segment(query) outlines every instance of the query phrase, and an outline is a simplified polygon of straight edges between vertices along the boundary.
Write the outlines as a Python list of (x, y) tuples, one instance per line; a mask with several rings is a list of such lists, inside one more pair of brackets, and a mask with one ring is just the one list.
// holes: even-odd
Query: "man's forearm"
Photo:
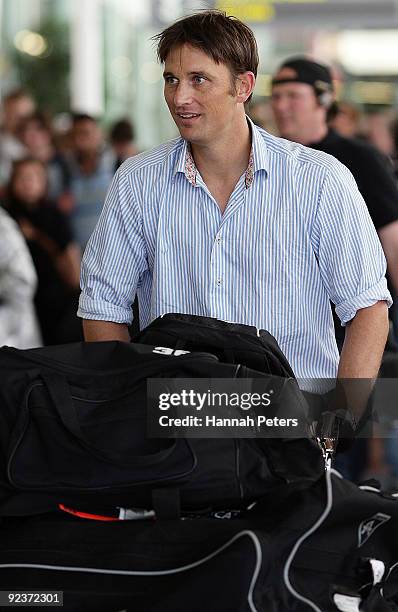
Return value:
[(388, 309), (385, 301), (380, 301), (370, 307), (359, 310), (353, 320), (347, 325), (346, 334), (338, 370), (338, 378), (360, 378), (373, 379), (377, 377), (388, 334)]
[(98, 341), (105, 341), (114, 340), (130, 342), (130, 338), (127, 325), (105, 321), (91, 320), (83, 320), (84, 339), (89, 342)]
[(348, 408), (355, 420), (359, 421), (365, 412), (372, 389), (379, 370), (382, 357), (388, 333), (388, 311), (386, 303), (380, 301), (370, 307), (359, 310), (353, 320), (348, 324), (338, 371), (338, 378), (341, 382), (340, 390), (344, 391), (343, 395), (345, 399), (338, 408)]

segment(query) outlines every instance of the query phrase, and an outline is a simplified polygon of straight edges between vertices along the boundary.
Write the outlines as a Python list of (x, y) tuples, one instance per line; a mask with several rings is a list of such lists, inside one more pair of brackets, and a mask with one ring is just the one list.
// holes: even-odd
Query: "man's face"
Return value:
[(8, 131), (15, 134), (24, 119), (33, 113), (35, 108), (33, 100), (28, 96), (26, 95), (10, 100), (4, 105), (3, 114), (4, 112), (4, 125)]
[(75, 123), (72, 132), (73, 143), (76, 152), (83, 154), (93, 154), (98, 151), (102, 144), (102, 133), (100, 128), (94, 121), (87, 119), (82, 119)]
[(45, 129), (39, 122), (32, 118), (25, 126), (21, 135), (21, 140), (30, 151), (34, 154), (35, 150), (45, 146), (48, 147), (51, 143), (51, 136), (48, 130)]
[[(326, 113), (325, 108), (320, 105), (312, 86), (305, 83), (293, 82), (287, 82), (287, 83), (274, 85), (272, 90), (271, 103), (277, 127), (281, 137), (300, 143), (306, 143), (311, 142), (314, 129), (326, 122)], [(283, 68), (277, 73), (276, 78), (295, 78), (295, 71), (289, 68)]]
[(230, 70), (224, 63), (217, 64), (207, 54), (189, 45), (185, 44), (171, 50), (165, 62), (164, 77), (164, 91), (165, 99), (171, 114), (183, 138), (193, 143), (205, 146), (217, 141), (225, 130), (233, 128), (238, 106)]

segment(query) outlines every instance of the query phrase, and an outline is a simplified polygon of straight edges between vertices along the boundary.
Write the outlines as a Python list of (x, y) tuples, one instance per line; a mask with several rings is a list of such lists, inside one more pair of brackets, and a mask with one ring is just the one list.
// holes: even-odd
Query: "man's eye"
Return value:
[(195, 76), (193, 77), (193, 81), (195, 84), (199, 84), (203, 83), (206, 80), (205, 77), (201, 76)]
[(171, 76), (166, 76), (165, 79), (165, 83), (170, 84), (174, 84), (178, 81), (177, 80), (175, 77)]

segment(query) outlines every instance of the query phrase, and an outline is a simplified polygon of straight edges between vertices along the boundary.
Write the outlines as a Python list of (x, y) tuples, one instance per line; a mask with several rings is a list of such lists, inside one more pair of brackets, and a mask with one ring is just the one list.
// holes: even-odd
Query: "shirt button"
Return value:
[(222, 280), (221, 279), (217, 279), (217, 286), (221, 286), (222, 282)]
[(221, 237), (217, 237), (217, 243), (220, 244), (221, 242)]

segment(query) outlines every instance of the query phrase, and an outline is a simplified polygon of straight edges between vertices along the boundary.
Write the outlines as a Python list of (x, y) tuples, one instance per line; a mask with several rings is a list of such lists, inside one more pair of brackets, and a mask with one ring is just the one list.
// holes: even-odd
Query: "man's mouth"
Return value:
[(190, 113), (177, 113), (177, 116), (181, 118), (182, 119), (192, 119), (200, 116), (200, 114)]

